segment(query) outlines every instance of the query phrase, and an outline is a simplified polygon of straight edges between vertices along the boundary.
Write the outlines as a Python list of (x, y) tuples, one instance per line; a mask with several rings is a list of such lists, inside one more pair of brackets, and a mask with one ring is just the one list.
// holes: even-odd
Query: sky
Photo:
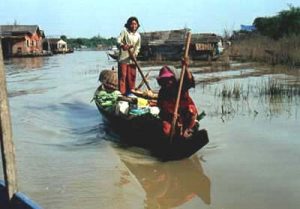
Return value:
[(82, 37), (89, 38), (99, 35), (106, 38), (117, 37), (130, 16), (136, 16), (139, 20), (141, 26), (138, 31), (143, 32), (180, 29), (187, 27), (191, 29), (192, 33), (215, 33), (220, 35), (224, 35), (224, 30), (231, 32), (239, 29), (241, 24), (247, 25), (251, 25), (256, 17), (263, 17), (276, 15), (280, 11), (288, 8), (289, 4), (300, 7), (300, 0), (101, 0), (84, 0), (80, 1), (76, 0), (0, 0), (0, 25), (12, 24), (15, 22), (21, 25), (38, 25), (45, 32), (46, 36), (56, 36), (65, 35), (69, 38), (77, 38)]

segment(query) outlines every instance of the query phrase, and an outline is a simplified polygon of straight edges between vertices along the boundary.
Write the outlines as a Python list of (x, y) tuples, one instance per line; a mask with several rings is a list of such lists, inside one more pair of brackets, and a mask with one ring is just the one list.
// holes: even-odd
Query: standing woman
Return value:
[(126, 27), (121, 31), (120, 35), (117, 39), (118, 44), (120, 49), (120, 52), (118, 60), (118, 83), (120, 92), (124, 95), (127, 95), (131, 93), (131, 90), (135, 88), (136, 72), (136, 66), (132, 61), (129, 54), (128, 50), (131, 50), (132, 54), (136, 57), (140, 51), (141, 43), (141, 36), (137, 31), (140, 25), (138, 19), (135, 17), (130, 17), (127, 22), (124, 26)]

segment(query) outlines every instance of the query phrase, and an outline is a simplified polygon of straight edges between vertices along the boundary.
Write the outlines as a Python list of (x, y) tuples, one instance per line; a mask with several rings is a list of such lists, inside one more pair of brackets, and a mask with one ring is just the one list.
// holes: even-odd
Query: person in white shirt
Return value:
[(123, 95), (127, 95), (131, 93), (131, 90), (135, 88), (136, 72), (136, 67), (130, 57), (128, 50), (131, 50), (132, 54), (136, 57), (140, 51), (141, 43), (141, 36), (137, 31), (140, 25), (138, 19), (135, 17), (130, 17), (127, 21), (124, 28), (117, 39), (118, 45), (120, 50), (118, 60), (118, 80), (119, 90)]

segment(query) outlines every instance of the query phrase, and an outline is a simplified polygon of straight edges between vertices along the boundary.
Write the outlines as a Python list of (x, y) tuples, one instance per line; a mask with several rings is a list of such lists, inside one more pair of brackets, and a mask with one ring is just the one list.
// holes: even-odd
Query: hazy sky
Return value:
[(213, 32), (222, 35), (225, 29), (230, 31), (239, 29), (241, 24), (251, 24), (256, 17), (261, 16), (270, 16), (275, 15), (280, 11), (284, 9), (288, 9), (288, 4), (295, 6), (300, 6), (300, 0), (121, 0), (83, 0), (81, 1), (71, 0), (0, 0), (0, 25), (7, 24), (12, 24), (16, 21), (19, 24), (37, 24), (44, 30), (46, 35), (59, 35), (63, 34), (69, 37), (85, 37), (89, 38), (96, 35), (100, 35), (104, 37), (116, 37), (119, 33), (129, 16), (137, 16), (141, 25), (140, 32), (147, 32), (161, 30), (180, 29), (186, 27), (190, 28), (194, 33), (201, 32)]

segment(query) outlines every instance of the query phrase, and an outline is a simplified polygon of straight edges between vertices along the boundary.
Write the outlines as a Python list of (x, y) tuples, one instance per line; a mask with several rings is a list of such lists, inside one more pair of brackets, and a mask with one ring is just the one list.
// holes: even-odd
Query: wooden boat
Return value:
[(117, 60), (118, 56), (119, 56), (118, 53), (113, 51), (114, 52), (107, 52), (107, 55), (114, 60)]
[(171, 143), (169, 138), (164, 135), (162, 131), (162, 122), (157, 115), (156, 117), (150, 113), (148, 113), (136, 116), (137, 115), (118, 115), (113, 112), (108, 111), (99, 104), (96, 99), (95, 102), (100, 113), (102, 114), (112, 130), (119, 135), (119, 141), (122, 146), (135, 146), (144, 148), (150, 151), (151, 154), (156, 157), (163, 161), (173, 160), (177, 160), (189, 157), (195, 153), (200, 149), (207, 144), (209, 140), (207, 132), (205, 129), (199, 130), (199, 127), (194, 127), (193, 133), (189, 138), (184, 138), (181, 136), (175, 136)]
[[(199, 130), (199, 126), (194, 126), (193, 130), (189, 137), (184, 137), (179, 134), (175, 134), (171, 141), (169, 136), (165, 136), (163, 132), (162, 120), (159, 118), (158, 113), (156, 115), (151, 113), (151, 110), (136, 114), (132, 114), (131, 110), (136, 110), (136, 107), (130, 108), (125, 108), (130, 110), (128, 114), (124, 111), (120, 113), (118, 109), (114, 109), (113, 105), (120, 97), (113, 94), (117, 88), (117, 82), (111, 82), (117, 80), (117, 73), (111, 71), (100, 72), (99, 80), (105, 88), (102, 89), (99, 87), (95, 93), (94, 99), (99, 111), (106, 119), (109, 123), (111, 128), (120, 136), (120, 143), (126, 146), (138, 146), (149, 150), (152, 155), (164, 161), (169, 160), (177, 160), (190, 157), (209, 142), (208, 135), (206, 129)], [(130, 56), (137, 67), (149, 91), (151, 90), (135, 58), (129, 49)], [(111, 89), (113, 98), (110, 102), (110, 108), (102, 106), (106, 103), (105, 99), (109, 97), (105, 89)], [(188, 33), (186, 40), (184, 58), (188, 57), (188, 54), (191, 37), (191, 33)], [(174, 111), (177, 111), (176, 106)], [(181, 75), (181, 82), (183, 78)], [(139, 106), (135, 104), (134, 106)], [(180, 87), (178, 91), (180, 91)]]
[(4, 181), (0, 181), (0, 208), (3, 209), (40, 209), (42, 208), (25, 195), (23, 193), (19, 192), (15, 193), (9, 204), (8, 205), (7, 199), (6, 190), (5, 186)]

